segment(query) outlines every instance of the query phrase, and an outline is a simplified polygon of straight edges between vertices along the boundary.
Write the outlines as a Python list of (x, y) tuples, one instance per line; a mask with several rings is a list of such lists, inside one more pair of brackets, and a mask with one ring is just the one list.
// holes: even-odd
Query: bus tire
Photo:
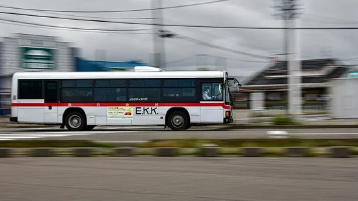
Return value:
[(187, 127), (187, 129), (190, 129), (192, 126), (192, 124), (188, 124)]
[(97, 126), (95, 125), (87, 125), (86, 127), (85, 125), (85, 130), (88, 131), (89, 131), (95, 128)]
[(75, 131), (80, 131), (85, 130), (86, 126), (86, 119), (83, 113), (75, 111), (74, 112), (70, 112), (66, 117), (65, 122), (65, 124), (68, 130)]
[(168, 126), (173, 130), (186, 130), (188, 128), (189, 120), (189, 119), (185, 113), (180, 111), (175, 111), (171, 113), (168, 119)]

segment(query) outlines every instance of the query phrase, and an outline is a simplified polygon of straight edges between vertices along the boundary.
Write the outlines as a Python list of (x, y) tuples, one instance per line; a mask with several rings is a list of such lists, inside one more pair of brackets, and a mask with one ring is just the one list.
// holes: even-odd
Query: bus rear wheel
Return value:
[(86, 126), (86, 121), (85, 117), (82, 113), (78, 112), (70, 112), (66, 117), (65, 124), (68, 130), (75, 131), (80, 131), (85, 130)]
[(173, 130), (186, 130), (188, 127), (189, 121), (188, 123), (188, 118), (186, 114), (180, 111), (176, 111), (171, 113), (168, 119), (168, 126)]

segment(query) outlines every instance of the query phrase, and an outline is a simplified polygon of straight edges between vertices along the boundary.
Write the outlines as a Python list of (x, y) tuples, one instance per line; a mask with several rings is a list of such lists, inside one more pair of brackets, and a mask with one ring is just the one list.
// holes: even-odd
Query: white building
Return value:
[(77, 52), (76, 48), (71, 47), (69, 43), (60, 41), (58, 38), (51, 36), (47, 36), (23, 34), (17, 34), (12, 37), (6, 37), (1, 40), (0, 45), (0, 108), (9, 103), (10, 99), (11, 78), (15, 72), (32, 71), (57, 71), (62, 72), (71, 71), (75, 71), (75, 62), (74, 58), (77, 56)]

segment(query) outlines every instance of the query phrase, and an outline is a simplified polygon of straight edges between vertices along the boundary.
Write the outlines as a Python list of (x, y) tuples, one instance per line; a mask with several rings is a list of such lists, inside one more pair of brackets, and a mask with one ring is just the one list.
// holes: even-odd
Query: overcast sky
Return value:
[[(56, 36), (66, 42), (71, 42), (73, 46), (81, 48), (81, 56), (88, 59), (105, 59), (111, 61), (140, 60), (152, 64), (153, 42), (152, 27), (144, 25), (129, 25), (49, 19), (0, 14), (0, 18), (10, 19), (36, 23), (86, 28), (102, 28), (129, 29), (138, 28), (149, 29), (136, 34), (83, 32), (57, 29), (50, 29), (22, 26), (0, 22), (0, 37), (8, 37), (15, 33), (38, 34)], [(182, 8), (163, 10), (164, 24), (183, 24), (223, 26), (236, 26), (279, 27), (283, 25), (283, 21), (273, 18), (273, 0), (230, 0), (225, 2)], [(238, 76), (249, 76), (271, 64), (265, 59), (260, 59), (232, 53), (204, 46), (178, 38), (165, 39), (166, 59), (169, 64), (168, 68), (177, 69), (187, 66), (194, 66), (198, 63), (202, 65), (217, 65), (214, 56), (227, 58), (225, 63), (220, 60), (219, 65), (225, 65), (230, 74)], [(258, 30), (224, 29), (169, 27), (165, 28), (179, 35), (201, 40), (208, 43), (232, 49), (256, 54), (264, 56), (272, 56), (283, 51), (283, 30)], [(325, 58), (330, 57), (342, 59), (346, 64), (357, 64), (358, 60), (347, 60), (351, 58), (358, 58), (358, 30), (304, 30), (298, 31), (299, 37), (300, 56), (304, 59)], [(305, 27), (358, 27), (358, 0), (303, 0), (303, 10), (297, 26)], [(0, 0), (1, 5), (29, 8), (64, 10), (119, 10), (151, 8), (151, 0), (63, 0), (59, 1), (51, 0)], [(127, 18), (142, 17), (152, 17), (150, 11), (140, 12), (112, 13), (100, 14), (66, 13), (74, 15)], [(163, 0), (163, 7), (204, 2), (212, 0)], [(50, 13), (20, 11), (0, 8), (0, 11), (11, 11), (47, 15), (54, 15)], [(110, 19), (119, 21), (152, 22), (149, 20)], [(106, 57), (101, 54), (96, 56), (96, 50), (106, 50)], [(203, 54), (212, 55), (207, 57), (196, 55)], [(239, 60), (260, 61), (256, 62), (241, 61)]]

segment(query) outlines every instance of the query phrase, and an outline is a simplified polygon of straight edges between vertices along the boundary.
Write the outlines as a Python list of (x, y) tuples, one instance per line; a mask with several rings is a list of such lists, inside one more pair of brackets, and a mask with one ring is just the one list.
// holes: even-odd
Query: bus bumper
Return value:
[(10, 117), (10, 122), (18, 122), (18, 118), (16, 117)]
[(224, 124), (233, 123), (232, 111), (231, 110), (229, 111), (225, 111), (225, 115), (223, 121)]
[(224, 118), (224, 124), (233, 123), (233, 118), (231, 117), (227, 118)]

